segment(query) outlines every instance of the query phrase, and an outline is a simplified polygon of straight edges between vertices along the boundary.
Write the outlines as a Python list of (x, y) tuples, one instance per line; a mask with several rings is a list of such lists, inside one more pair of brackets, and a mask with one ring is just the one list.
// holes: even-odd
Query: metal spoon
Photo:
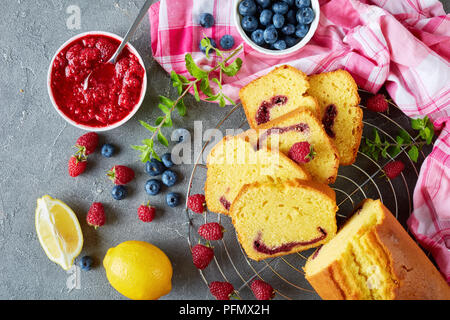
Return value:
[[(139, 12), (138, 15), (129, 29), (126, 34), (116, 51), (106, 63), (110, 63), (113, 64), (115, 63), (117, 58), (127, 43), (135, 32), (138, 26), (148, 11), (149, 8), (153, 1), (154, 0), (146, 0)], [(86, 90), (88, 87), (89, 78), (90, 78), (93, 72), (91, 71), (87, 77), (85, 79), (83, 83), (83, 90)]]

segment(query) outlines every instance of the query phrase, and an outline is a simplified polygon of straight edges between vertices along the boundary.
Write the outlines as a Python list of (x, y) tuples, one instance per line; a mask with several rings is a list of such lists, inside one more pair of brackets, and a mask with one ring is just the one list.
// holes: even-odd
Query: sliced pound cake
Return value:
[(381, 299), (385, 300), (398, 299), (402, 300), (411, 299), (417, 299), (450, 300), (450, 287), (429, 259), (380, 200), (366, 199), (355, 211), (353, 215), (340, 230), (335, 237), (310, 256), (304, 268), (306, 274), (306, 278), (323, 299), (354, 299), (363, 300)]
[(276, 149), (278, 145), (279, 151), (292, 158), (292, 151), (300, 144), (306, 141), (313, 149), (313, 154), (308, 162), (298, 164), (303, 168), (310, 173), (313, 180), (327, 184), (335, 182), (339, 165), (339, 157), (338, 152), (333, 143), (324, 130), (322, 125), (310, 111), (298, 109), (265, 124), (261, 125), (257, 131), (258, 135), (258, 146), (265, 146), (271, 149)]
[(205, 185), (205, 196), (208, 209), (213, 212), (227, 214), (230, 206), (243, 185), (255, 182), (278, 181), (294, 178), (304, 179), (306, 180), (310, 178), (308, 173), (282, 153), (268, 150), (263, 148), (256, 151), (255, 147), (248, 141), (250, 139), (245, 135), (240, 135), (236, 136), (226, 136), (217, 144), (212, 149), (207, 158), (207, 177)]
[(296, 68), (286, 65), (284, 65), (277, 68), (265, 75), (254, 80), (241, 89), (239, 93), (240, 99), (250, 127), (255, 129), (259, 125), (263, 124), (300, 107), (302, 107), (310, 110), (315, 114), (319, 115), (319, 108), (316, 99), (310, 96), (306, 95), (309, 85), (306, 74)]
[(304, 181), (296, 179), (280, 183), (272, 182), (264, 183), (256, 182), (243, 187), (232, 204), (230, 210), (230, 215), (238, 236), (239, 241), (249, 258), (257, 261), (268, 258), (284, 255), (309, 249), (327, 242), (335, 235), (337, 229), (335, 216), (337, 209), (334, 191), (326, 185), (311, 181)]
[(359, 105), (360, 99), (357, 86), (352, 76), (346, 70), (337, 70), (335, 71), (313, 75), (309, 77), (309, 82), (310, 86), (307, 93), (317, 99), (320, 107), (320, 114), (319, 118), (322, 122), (327, 133), (333, 140), (339, 152), (341, 165), (350, 165), (355, 161), (361, 140), (363, 125), (362, 121), (363, 117), (363, 113)]

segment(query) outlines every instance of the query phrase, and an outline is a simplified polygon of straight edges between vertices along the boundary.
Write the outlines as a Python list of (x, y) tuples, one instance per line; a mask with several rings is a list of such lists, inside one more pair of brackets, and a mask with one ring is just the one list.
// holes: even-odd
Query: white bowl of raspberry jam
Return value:
[(136, 49), (129, 42), (119, 56), (114, 65), (106, 63), (113, 54), (123, 39), (119, 36), (108, 32), (98, 31), (91, 31), (74, 36), (64, 43), (57, 51), (51, 61), (48, 72), (48, 92), (52, 103), (58, 113), (69, 123), (79, 128), (90, 131), (104, 131), (116, 128), (128, 121), (137, 111), (143, 102), (147, 85), (147, 78), (143, 61)]

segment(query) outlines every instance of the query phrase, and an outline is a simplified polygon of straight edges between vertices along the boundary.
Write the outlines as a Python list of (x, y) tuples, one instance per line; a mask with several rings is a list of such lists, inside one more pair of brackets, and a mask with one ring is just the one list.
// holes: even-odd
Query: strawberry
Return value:
[(300, 142), (293, 144), (288, 153), (288, 157), (300, 164), (307, 163), (314, 158), (315, 154), (313, 147), (311, 146), (309, 142), (306, 141)]
[(251, 289), (254, 295), (257, 300), (270, 300), (274, 297), (275, 293), (275, 292), (271, 285), (259, 279), (255, 279), (251, 284)]
[(214, 252), (212, 248), (208, 246), (197, 244), (192, 249), (192, 256), (194, 265), (199, 269), (203, 270), (204, 269), (209, 265), (214, 256)]
[(99, 227), (104, 225), (106, 219), (103, 205), (99, 202), (94, 202), (91, 206), (88, 212), (87, 217), (87, 223), (91, 226), (95, 227), (96, 230)]
[(69, 160), (68, 165), (68, 170), (69, 174), (71, 177), (75, 177), (79, 175), (84, 172), (87, 165), (87, 160), (85, 157), (77, 155), (73, 155)]
[(107, 176), (117, 185), (124, 185), (128, 183), (132, 180), (134, 179), (135, 175), (134, 171), (130, 168), (122, 165), (117, 165), (113, 167), (107, 172)]
[(188, 208), (189, 208), (193, 211), (200, 214), (204, 212), (206, 207), (206, 205), (205, 196), (202, 194), (197, 194), (189, 196), (187, 204)]
[(403, 162), (399, 160), (394, 161), (390, 162), (383, 167), (384, 172), (386, 176), (390, 179), (394, 179), (395, 178), (404, 170), (405, 166)]
[(230, 300), (230, 296), (234, 293), (234, 288), (232, 284), (228, 282), (226, 282), (214, 281), (209, 284), (209, 289), (212, 295), (218, 300)]
[(368, 98), (366, 104), (368, 109), (375, 112), (385, 112), (388, 108), (388, 102), (384, 95), (380, 93)]
[(81, 136), (77, 139), (75, 147), (78, 149), (77, 154), (80, 154), (85, 156), (90, 154), (94, 152), (98, 144), (98, 134), (95, 132), (90, 132)]
[(137, 209), (139, 219), (144, 222), (151, 222), (153, 219), (155, 215), (155, 207), (149, 205), (149, 201), (147, 204), (143, 204)]
[(215, 222), (210, 222), (212, 223), (207, 223), (200, 226), (198, 230), (198, 234), (206, 240), (219, 240), (223, 238), (223, 234), (224, 228), (219, 223)]

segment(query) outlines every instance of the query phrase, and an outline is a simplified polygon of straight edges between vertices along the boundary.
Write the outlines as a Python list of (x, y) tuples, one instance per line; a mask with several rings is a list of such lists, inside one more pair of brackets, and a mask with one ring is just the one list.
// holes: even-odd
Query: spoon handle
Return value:
[(121, 52), (136, 30), (141, 21), (148, 11), (149, 8), (153, 1), (154, 0), (146, 0), (146, 1), (140, 10), (138, 15), (132, 25), (127, 32), (123, 40), (114, 54), (110, 59), (109, 62), (111, 63), (115, 63), (118, 56)]

